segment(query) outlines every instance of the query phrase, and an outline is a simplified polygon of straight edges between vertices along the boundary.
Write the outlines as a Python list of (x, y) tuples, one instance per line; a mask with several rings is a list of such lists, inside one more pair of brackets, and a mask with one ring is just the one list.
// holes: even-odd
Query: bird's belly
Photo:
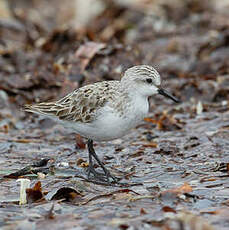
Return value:
[(77, 133), (84, 137), (97, 141), (107, 141), (119, 138), (125, 135), (133, 128), (139, 125), (148, 112), (148, 100), (136, 100), (136, 104), (132, 104), (132, 106), (126, 107), (125, 111), (120, 112), (116, 110), (112, 107), (108, 106), (103, 107), (100, 111), (98, 111), (97, 115), (93, 121), (87, 123), (79, 122), (71, 122), (67, 124), (72, 129)]
[(82, 123), (78, 122), (70, 124), (70, 127), (76, 131), (79, 134), (87, 138), (92, 139), (96, 141), (107, 141), (122, 137), (123, 136), (127, 134), (129, 130), (135, 127), (139, 124), (140, 120), (135, 118), (129, 117), (121, 117), (116, 114), (112, 113), (111, 113), (104, 116), (102, 116), (90, 123)]

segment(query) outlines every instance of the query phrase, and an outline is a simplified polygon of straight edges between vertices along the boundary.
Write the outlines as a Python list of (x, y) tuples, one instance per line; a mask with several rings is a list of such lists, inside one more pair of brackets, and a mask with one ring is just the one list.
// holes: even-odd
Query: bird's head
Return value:
[(156, 94), (160, 94), (171, 99), (176, 102), (179, 102), (179, 100), (173, 96), (168, 92), (161, 88), (161, 79), (160, 75), (152, 66), (144, 65), (139, 65), (130, 68), (126, 70), (124, 75), (122, 79), (121, 80), (121, 84), (125, 87), (127, 87), (146, 97), (152, 96)]

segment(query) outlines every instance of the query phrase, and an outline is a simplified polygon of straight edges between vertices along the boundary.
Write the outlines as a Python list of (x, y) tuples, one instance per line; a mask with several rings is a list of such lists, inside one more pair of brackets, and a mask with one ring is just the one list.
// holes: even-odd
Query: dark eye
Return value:
[(146, 79), (147, 84), (148, 83), (152, 83), (152, 79), (151, 78), (147, 78), (149, 79)]

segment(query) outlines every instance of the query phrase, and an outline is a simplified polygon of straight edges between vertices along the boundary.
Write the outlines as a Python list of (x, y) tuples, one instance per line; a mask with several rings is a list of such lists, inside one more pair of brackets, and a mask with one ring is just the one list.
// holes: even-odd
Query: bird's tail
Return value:
[(32, 105), (28, 105), (28, 104), (24, 106), (24, 111), (31, 112), (33, 113), (40, 114), (48, 116), (56, 116), (58, 109), (57, 111), (57, 107), (55, 103), (49, 102), (51, 103), (41, 103)]

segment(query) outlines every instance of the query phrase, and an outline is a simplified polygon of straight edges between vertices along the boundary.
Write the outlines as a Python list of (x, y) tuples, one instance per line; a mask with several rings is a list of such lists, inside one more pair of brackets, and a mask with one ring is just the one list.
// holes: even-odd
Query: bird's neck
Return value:
[(149, 106), (148, 97), (142, 95), (137, 93), (132, 90), (131, 92), (126, 93), (122, 93), (122, 97), (121, 95), (122, 100), (126, 100), (125, 101), (126, 108), (125, 109), (130, 119), (133, 115), (133, 119), (136, 120), (140, 121), (147, 116), (149, 110)]

